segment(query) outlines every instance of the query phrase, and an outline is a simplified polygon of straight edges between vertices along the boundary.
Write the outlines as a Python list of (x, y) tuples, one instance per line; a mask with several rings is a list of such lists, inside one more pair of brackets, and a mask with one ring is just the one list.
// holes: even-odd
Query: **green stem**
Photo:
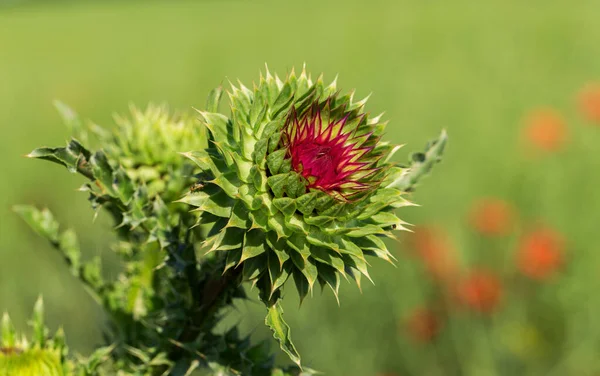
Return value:
[(445, 130), (443, 130), (438, 139), (437, 139), (428, 145), (424, 153), (415, 153), (412, 157), (412, 163), (405, 173), (401, 175), (398, 179), (390, 184), (390, 186), (406, 192), (411, 191), (421, 178), (425, 176), (432, 168), (435, 164), (439, 162), (444, 151), (448, 136)]
[(229, 270), (222, 275), (215, 278), (210, 278), (203, 284), (201, 299), (195, 308), (194, 313), (189, 323), (184, 329), (181, 336), (178, 340), (183, 343), (189, 342), (195, 340), (204, 328), (206, 323), (210, 320), (221, 306), (223, 300), (231, 291), (239, 286), (239, 281), (241, 274), (241, 267)]
[[(242, 268), (231, 269), (223, 274), (219, 271), (223, 268), (216, 268), (215, 273), (211, 275), (204, 281), (197, 283), (190, 281), (190, 288), (196, 289), (200, 288), (201, 294), (199, 294), (200, 298), (194, 306), (190, 319), (185, 325), (179, 336), (174, 343), (180, 345), (173, 348), (168, 355), (168, 359), (175, 362), (181, 358), (185, 350), (182, 346), (197, 339), (200, 334), (206, 330), (206, 326), (214, 316), (217, 311), (223, 306), (223, 302), (232, 291), (239, 286)], [(166, 371), (166, 367), (158, 367), (153, 374), (157, 375), (161, 375)]]

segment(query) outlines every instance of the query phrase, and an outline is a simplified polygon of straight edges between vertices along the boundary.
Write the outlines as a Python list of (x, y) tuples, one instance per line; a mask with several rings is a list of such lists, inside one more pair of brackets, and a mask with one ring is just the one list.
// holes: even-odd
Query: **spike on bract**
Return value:
[(331, 118), (322, 115), (322, 111), (316, 103), (310, 110), (300, 116), (293, 109), (290, 114), (284, 132), (284, 145), (288, 150), (288, 155), (291, 159), (292, 167), (308, 181), (308, 188), (315, 188), (329, 193), (338, 192), (345, 197), (367, 190), (373, 187), (376, 182), (368, 180), (372, 175), (380, 169), (371, 167), (377, 162), (378, 157), (371, 156), (374, 146), (365, 146), (372, 134), (357, 134), (357, 128), (351, 128), (348, 113), (339, 118)]

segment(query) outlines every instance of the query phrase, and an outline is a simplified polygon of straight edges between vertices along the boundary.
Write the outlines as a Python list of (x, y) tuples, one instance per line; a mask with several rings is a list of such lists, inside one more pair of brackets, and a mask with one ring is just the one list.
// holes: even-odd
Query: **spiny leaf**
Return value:
[(104, 152), (98, 150), (91, 158), (90, 163), (92, 170), (94, 176), (104, 189), (110, 196), (117, 197), (119, 196), (115, 190), (113, 186), (114, 177), (113, 176), (113, 170), (109, 163), (107, 158)]
[(39, 210), (33, 206), (25, 205), (19, 205), (12, 208), (35, 232), (48, 239), (52, 244), (58, 244), (59, 240), (59, 224), (54, 218), (51, 212), (47, 209)]
[(446, 131), (444, 129), (437, 140), (435, 140), (428, 144), (424, 153), (417, 153), (413, 155), (412, 162), (408, 170), (396, 180), (391, 182), (387, 187), (392, 187), (404, 191), (411, 191), (420, 179), (428, 173), (435, 164), (441, 160), (448, 138)]
[(281, 348), (289, 357), (289, 358), (301, 368), (301, 360), (300, 356), (291, 340), (291, 332), (290, 328), (283, 318), (283, 310), (279, 302), (277, 302), (269, 307), (265, 321), (265, 324), (272, 330), (274, 338), (278, 340)]
[(73, 139), (68, 144), (66, 147), (61, 147), (53, 148), (45, 147), (36, 149), (27, 155), (27, 157), (48, 160), (52, 162), (60, 164), (66, 167), (72, 173), (78, 172), (91, 179), (93, 179), (92, 173), (87, 164), (92, 154), (77, 141)]

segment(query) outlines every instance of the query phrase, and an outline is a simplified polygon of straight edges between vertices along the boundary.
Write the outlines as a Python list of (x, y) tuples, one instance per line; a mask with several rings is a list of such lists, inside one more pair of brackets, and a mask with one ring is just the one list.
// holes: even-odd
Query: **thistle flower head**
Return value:
[[(393, 229), (402, 229), (404, 224), (394, 213), (394, 209), (411, 204), (404, 198), (404, 192), (418, 175), (429, 169), (432, 163), (420, 163), (417, 176), (407, 175), (408, 170), (390, 162), (390, 157), (398, 148), (380, 140), (385, 127), (380, 116), (371, 116), (365, 109), (366, 100), (355, 101), (353, 93), (340, 94), (335, 81), (326, 86), (321, 77), (313, 81), (304, 69), (298, 77), (293, 71), (283, 80), (268, 71), (251, 90), (242, 84), (232, 86), (229, 92), (231, 115), (227, 116), (217, 112), (222, 89), (215, 89), (209, 97), (206, 111), (199, 112), (209, 134), (209, 148), (184, 153), (203, 170), (202, 188), (189, 193), (182, 201), (197, 207), (200, 225), (207, 226), (209, 251), (226, 251), (226, 268), (241, 268), (243, 278), (257, 284), (265, 300), (274, 297), (289, 277), (293, 278), (302, 299), (316, 282), (331, 288), (337, 296), (340, 276), (353, 278), (360, 287), (361, 275), (369, 278), (365, 256), (370, 255), (392, 262), (392, 258), (383, 239), (390, 236)], [(435, 150), (435, 161), (443, 147), (443, 141)]]
[(323, 112), (317, 102), (301, 117), (292, 109), (284, 130), (283, 144), (288, 150), (287, 156), (291, 158), (292, 168), (307, 180), (307, 189), (315, 188), (345, 198), (356, 194), (375, 186), (376, 182), (370, 179), (380, 169), (372, 166), (377, 162), (378, 156), (371, 156), (377, 139), (369, 128), (362, 130), (350, 121), (348, 115), (338, 118), (332, 117), (330, 100), (326, 100)]

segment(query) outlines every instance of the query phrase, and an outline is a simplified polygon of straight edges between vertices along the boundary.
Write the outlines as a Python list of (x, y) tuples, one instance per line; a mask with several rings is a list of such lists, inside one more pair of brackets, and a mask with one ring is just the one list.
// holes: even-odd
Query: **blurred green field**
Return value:
[[(600, 129), (587, 123), (577, 109), (576, 94), (584, 84), (600, 80), (600, 3), (593, 1), (460, 1), (280, 2), (212, 1), (45, 3), (0, 8), (0, 193), (0, 311), (8, 310), (23, 329), (37, 294), (43, 294), (52, 326), (63, 323), (72, 347), (85, 353), (99, 343), (101, 314), (52, 249), (28, 229), (9, 209), (16, 203), (33, 203), (51, 208), (63, 224), (75, 227), (90, 254), (102, 254), (109, 223), (101, 218), (94, 223), (84, 195), (75, 191), (81, 183), (79, 176), (66, 176), (60, 168), (21, 157), (35, 147), (60, 145), (70, 136), (51, 104), (58, 98), (98, 124), (110, 125), (113, 112), (125, 112), (129, 103), (168, 102), (172, 108), (202, 107), (208, 90), (228, 80), (254, 81), (265, 64), (282, 75), (306, 62), (309, 70), (332, 79), (337, 73), (341, 89), (356, 89), (360, 97), (373, 92), (368, 107), (374, 113), (385, 111), (390, 122), (388, 140), (408, 145), (400, 153), (403, 159), (446, 127), (451, 137), (446, 157), (412, 198), (422, 207), (405, 209), (404, 217), (413, 224), (434, 224), (448, 230), (465, 265), (494, 252), (500, 269), (511, 268), (515, 236), (493, 243), (481, 238), (474, 241), (466, 219), (472, 201), (483, 196), (498, 196), (516, 205), (523, 223), (541, 220), (556, 229), (567, 239), (569, 264), (565, 275), (541, 289), (539, 300), (567, 319), (550, 325), (559, 332), (560, 351), (540, 357), (524, 368), (514, 368), (511, 362), (496, 358), (501, 338), (518, 341), (523, 334), (518, 325), (505, 332), (505, 322), (520, 323), (519, 308), (509, 309), (495, 321), (457, 320), (435, 345), (413, 345), (402, 332), (401, 319), (431, 292), (414, 261), (397, 245), (398, 269), (376, 261), (371, 274), (377, 286), (364, 285), (362, 294), (351, 284), (343, 284), (340, 309), (330, 293), (307, 300), (299, 310), (295, 298), (286, 299), (286, 315), (305, 363), (330, 375), (375, 375), (393, 371), (401, 375), (467, 374), (476, 375), (524, 374), (587, 375), (600, 370), (597, 353), (600, 348), (599, 248), (600, 178), (597, 172)], [(534, 108), (550, 106), (563, 114), (567, 124), (568, 140), (565, 149), (541, 158), (529, 158), (519, 142), (524, 117)], [(270, 336), (262, 326), (262, 306), (246, 301), (231, 316), (260, 339)], [(116, 269), (109, 256), (105, 263)]]

